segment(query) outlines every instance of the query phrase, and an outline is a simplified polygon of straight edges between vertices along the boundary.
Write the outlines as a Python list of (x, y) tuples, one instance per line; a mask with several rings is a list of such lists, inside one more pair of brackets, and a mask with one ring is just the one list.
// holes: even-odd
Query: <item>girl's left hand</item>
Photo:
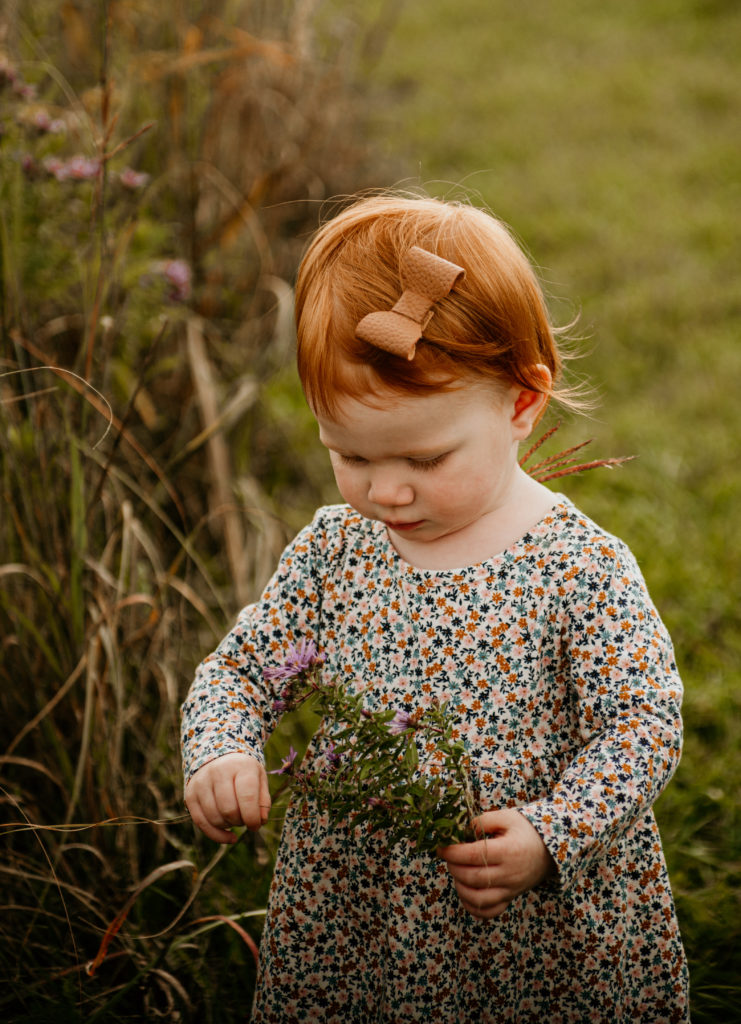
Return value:
[(556, 872), (555, 863), (537, 831), (526, 818), (513, 808), (483, 813), (474, 822), (475, 832), (484, 836), (482, 840), (439, 848), (438, 853), (446, 862), (462, 904), (474, 917), (485, 920), (500, 916), (516, 896), (534, 887)]

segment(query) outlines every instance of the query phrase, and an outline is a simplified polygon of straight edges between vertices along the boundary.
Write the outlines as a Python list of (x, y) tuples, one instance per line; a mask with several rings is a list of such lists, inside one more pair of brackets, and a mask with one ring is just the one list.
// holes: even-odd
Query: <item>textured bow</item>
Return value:
[(403, 294), (391, 310), (383, 312), (372, 312), (361, 319), (356, 328), (357, 337), (377, 347), (409, 360), (414, 358), (417, 343), (432, 315), (432, 305), (448, 294), (465, 273), (464, 269), (430, 252), (415, 246), (406, 253), (402, 265), (402, 276), (405, 283)]

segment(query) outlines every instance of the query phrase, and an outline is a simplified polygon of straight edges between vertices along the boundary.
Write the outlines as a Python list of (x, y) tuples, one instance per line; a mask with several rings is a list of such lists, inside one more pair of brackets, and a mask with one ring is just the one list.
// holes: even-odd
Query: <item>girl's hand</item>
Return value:
[(259, 829), (267, 820), (271, 804), (267, 776), (264, 768), (257, 759), (247, 754), (233, 753), (218, 757), (197, 770), (185, 787), (185, 801), (193, 821), (209, 838), (222, 843), (235, 843), (237, 838), (229, 829), (234, 826), (244, 825), (253, 830)]
[(453, 845), (439, 849), (438, 853), (446, 862), (462, 904), (474, 917), (485, 920), (500, 916), (514, 897), (536, 886), (556, 871), (555, 863), (537, 831), (515, 808), (483, 813), (473, 822), (476, 832), (485, 836), (482, 840)]

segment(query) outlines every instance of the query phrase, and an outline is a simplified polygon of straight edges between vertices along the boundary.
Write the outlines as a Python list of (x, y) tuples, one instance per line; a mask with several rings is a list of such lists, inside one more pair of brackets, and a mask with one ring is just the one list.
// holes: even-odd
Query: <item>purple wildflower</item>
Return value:
[(287, 701), (278, 699), (272, 702), (272, 710), (277, 714), (282, 714), (287, 710), (288, 706)]
[(283, 663), (279, 665), (266, 667), (263, 671), (263, 678), (268, 681), (290, 679), (296, 674), (292, 666)]
[(325, 755), (327, 762), (333, 767), (337, 767), (341, 761), (341, 755), (336, 750), (336, 746), (334, 742), (330, 742)]
[(399, 710), (390, 722), (388, 727), (389, 731), (392, 735), (400, 735), (408, 729), (414, 727), (414, 721), (411, 715), (407, 712)]
[(37, 108), (31, 115), (29, 119), (31, 126), (41, 132), (49, 132), (51, 127), (52, 121), (51, 117), (48, 112), (43, 108)]
[(78, 155), (70, 158), (65, 165), (65, 178), (78, 181), (87, 180), (92, 180), (98, 177), (101, 169), (101, 165), (99, 160), (88, 158), (82, 155)]
[(269, 774), (287, 774), (291, 773), (294, 762), (297, 756), (297, 752), (291, 745), (288, 755), (283, 760), (279, 768), (271, 771)]
[(99, 160), (88, 158), (81, 155), (77, 155), (65, 161), (55, 157), (49, 157), (44, 160), (44, 169), (60, 182), (69, 180), (80, 181), (93, 180), (99, 176), (101, 169), (101, 164)]
[(312, 667), (316, 664), (320, 664), (324, 660), (323, 655), (320, 655), (313, 640), (307, 640), (303, 637), (297, 646), (291, 645), (286, 660), (286, 664), (293, 665), (295, 675)]
[(19, 80), (15, 80), (12, 85), (13, 92), (22, 99), (28, 101), (35, 100), (37, 93), (36, 86)]
[(64, 177), (64, 162), (61, 158), (53, 156), (47, 156), (43, 161), (43, 167), (46, 172), (61, 181)]
[(158, 264), (157, 268), (172, 287), (168, 298), (174, 301), (186, 301), (190, 298), (192, 273), (190, 265), (183, 259), (172, 259)]
[(324, 656), (319, 653), (315, 644), (312, 640), (302, 639), (298, 645), (289, 645), (286, 656), (280, 665), (267, 667), (263, 672), (264, 678), (268, 680), (287, 679), (297, 676), (315, 665), (320, 664), (324, 661)]
[(5, 56), (0, 56), (0, 89), (6, 85), (10, 85), (14, 93), (22, 99), (27, 100), (31, 100), (35, 98), (36, 94), (36, 88), (35, 86), (25, 82), (19, 74), (17, 68), (11, 64)]
[(35, 178), (39, 169), (37, 163), (32, 154), (28, 153), (24, 153), (21, 157), (21, 165), (23, 172), (28, 178)]
[(60, 134), (66, 131), (66, 125), (63, 119), (57, 118), (52, 118), (45, 108), (40, 107), (33, 110), (26, 120), (29, 125), (39, 133)]
[(137, 190), (142, 188), (147, 185), (150, 179), (150, 175), (144, 172), (139, 172), (131, 168), (127, 167), (120, 173), (119, 178), (121, 185), (130, 190)]

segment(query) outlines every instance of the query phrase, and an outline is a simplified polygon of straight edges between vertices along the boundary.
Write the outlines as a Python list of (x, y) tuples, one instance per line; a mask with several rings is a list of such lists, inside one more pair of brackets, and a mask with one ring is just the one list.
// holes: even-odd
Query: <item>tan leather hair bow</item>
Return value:
[(370, 313), (361, 319), (356, 328), (356, 337), (400, 357), (410, 360), (414, 358), (416, 347), (433, 312), (432, 305), (450, 293), (454, 285), (465, 276), (465, 269), (415, 245), (405, 255), (402, 262), (402, 276), (405, 286), (401, 297), (391, 310)]

